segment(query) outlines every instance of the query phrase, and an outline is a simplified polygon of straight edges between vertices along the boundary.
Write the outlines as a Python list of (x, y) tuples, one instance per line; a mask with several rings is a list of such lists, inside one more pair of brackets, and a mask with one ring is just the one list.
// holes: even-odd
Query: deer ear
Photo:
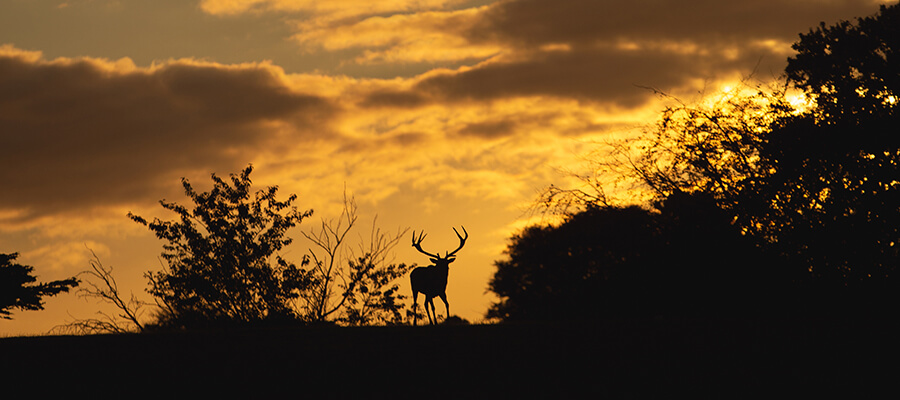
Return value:
[(455, 261), (456, 258), (454, 257), (450, 257), (452, 258), (447, 259), (448, 263)]
[(430, 261), (433, 263), (437, 263), (439, 260), (435, 258), (430, 258)]

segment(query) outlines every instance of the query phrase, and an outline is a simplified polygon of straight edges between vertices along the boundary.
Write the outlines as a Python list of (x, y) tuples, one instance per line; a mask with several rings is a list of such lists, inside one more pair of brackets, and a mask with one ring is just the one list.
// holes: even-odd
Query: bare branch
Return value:
[(367, 241), (360, 236), (360, 243), (353, 248), (347, 247), (348, 233), (358, 225), (357, 206), (352, 197), (344, 193), (344, 209), (337, 219), (323, 220), (319, 228), (302, 234), (314, 244), (309, 250), (310, 258), (314, 261), (313, 272), (316, 280), (309, 294), (302, 294), (302, 303), (297, 303), (307, 319), (320, 322), (329, 321), (357, 325), (363, 325), (378, 321), (386, 322), (391, 321), (396, 322), (403, 318), (399, 310), (402, 306), (394, 301), (404, 297), (396, 294), (396, 285), (390, 287), (393, 281), (406, 274), (407, 266), (388, 263), (390, 251), (409, 230), (399, 228), (396, 235), (387, 234), (377, 227), (377, 215), (373, 220), (373, 226)]
[(88, 248), (93, 257), (89, 262), (91, 269), (78, 274), (85, 275), (84, 284), (77, 292), (78, 296), (85, 299), (97, 299), (104, 303), (113, 305), (119, 312), (115, 315), (110, 315), (101, 311), (96, 312), (101, 318), (79, 319), (53, 329), (56, 331), (70, 333), (86, 334), (107, 333), (120, 333), (144, 330), (144, 325), (140, 320), (146, 306), (150, 304), (140, 301), (133, 293), (127, 301), (121, 297), (117, 283), (113, 275), (113, 268), (104, 266), (94, 251)]

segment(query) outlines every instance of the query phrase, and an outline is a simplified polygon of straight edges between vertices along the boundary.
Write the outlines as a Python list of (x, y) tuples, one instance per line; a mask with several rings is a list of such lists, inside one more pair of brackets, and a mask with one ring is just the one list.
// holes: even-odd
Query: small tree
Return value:
[(18, 258), (18, 253), (4, 254), (0, 252), (0, 318), (11, 319), (11, 310), (15, 309), (26, 310), (43, 310), (43, 298), (47, 296), (54, 296), (63, 292), (67, 292), (78, 285), (79, 281), (75, 277), (44, 283), (35, 283), (38, 279), (32, 275), (34, 267), (13, 262)]
[(312, 285), (302, 296), (302, 304), (298, 307), (307, 320), (319, 322), (332, 321), (350, 325), (395, 324), (403, 322), (403, 305), (401, 301), (406, 297), (398, 293), (398, 286), (395, 282), (409, 271), (411, 266), (392, 263), (388, 257), (399, 240), (409, 229), (400, 230), (394, 235), (383, 232), (378, 226), (375, 218), (368, 242), (360, 237), (360, 243), (355, 251), (348, 249), (346, 242), (348, 234), (357, 225), (357, 207), (353, 199), (345, 195), (343, 212), (336, 220), (323, 220), (319, 229), (303, 233), (316, 249), (310, 249)]
[(179, 218), (173, 221), (155, 220), (151, 222), (129, 212), (131, 219), (147, 227), (166, 242), (162, 256), (168, 264), (163, 271), (147, 274), (150, 284), (149, 291), (161, 304), (160, 324), (187, 327), (213, 324), (248, 323), (296, 317), (289, 303), (310, 285), (311, 280), (307, 272), (279, 256), (277, 252), (292, 241), (285, 232), (311, 215), (312, 211), (299, 211), (293, 204), (296, 194), (283, 201), (276, 200), (277, 186), (271, 186), (252, 195), (250, 175), (253, 166), (247, 166), (239, 175), (231, 174), (230, 183), (212, 174), (214, 185), (211, 191), (198, 193), (185, 178), (181, 180), (185, 193), (195, 204), (192, 210), (173, 202), (160, 201), (163, 207), (177, 214)]
[(360, 244), (360, 256), (348, 261), (349, 274), (351, 283), (356, 290), (351, 290), (345, 294), (346, 302), (343, 313), (339, 321), (351, 325), (394, 324), (403, 323), (403, 310), (405, 306), (402, 302), (407, 296), (398, 294), (399, 286), (394, 282), (407, 274), (413, 266), (392, 263), (387, 260), (388, 253), (397, 243), (407, 230), (403, 230), (392, 236), (382, 232), (374, 226), (367, 246)]

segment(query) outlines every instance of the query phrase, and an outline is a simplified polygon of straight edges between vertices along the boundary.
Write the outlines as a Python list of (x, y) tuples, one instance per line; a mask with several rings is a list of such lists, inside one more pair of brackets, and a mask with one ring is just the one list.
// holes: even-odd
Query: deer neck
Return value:
[(434, 270), (436, 275), (446, 278), (448, 276), (449, 272), (449, 265), (445, 264), (445, 265), (436, 264), (431, 266), (433, 270)]

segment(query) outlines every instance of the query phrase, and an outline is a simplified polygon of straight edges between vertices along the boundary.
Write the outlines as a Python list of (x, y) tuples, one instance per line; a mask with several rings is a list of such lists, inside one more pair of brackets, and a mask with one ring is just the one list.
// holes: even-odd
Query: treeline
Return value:
[[(512, 238), (503, 260), (499, 260), (489, 288), (501, 298), (489, 310), (489, 316), (505, 320), (579, 319), (615, 315), (813, 315), (882, 313), (897, 309), (900, 283), (896, 277), (900, 247), (900, 70), (900, 5), (882, 6), (876, 15), (830, 26), (823, 24), (800, 36), (784, 75), (784, 86), (777, 88), (756, 87), (748, 94), (745, 86), (724, 95), (711, 105), (682, 105), (665, 109), (656, 125), (638, 137), (613, 146), (608, 153), (618, 161), (597, 160), (598, 165), (620, 183), (628, 179), (650, 195), (649, 203), (631, 207), (607, 194), (603, 175), (585, 177), (587, 189), (549, 188), (543, 199), (549, 206), (567, 210), (563, 224), (531, 227)], [(795, 107), (786, 95), (791, 89), (804, 92), (809, 107)]]

